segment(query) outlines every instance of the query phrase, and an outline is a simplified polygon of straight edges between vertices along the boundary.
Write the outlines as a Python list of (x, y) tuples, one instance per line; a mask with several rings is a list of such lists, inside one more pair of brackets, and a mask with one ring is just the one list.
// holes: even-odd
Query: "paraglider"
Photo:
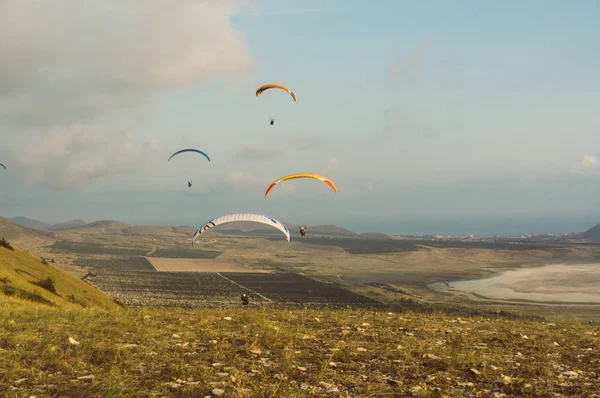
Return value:
[(308, 227), (304, 226), (300, 226), (299, 229), (301, 236), (304, 237), (306, 233), (306, 228)]
[(276, 84), (266, 84), (257, 89), (256, 93), (256, 97), (258, 97), (266, 90), (275, 88), (283, 90), (289, 93), (292, 97), (295, 103), (296, 101), (296, 97), (294, 93), (287, 87), (282, 85)]
[(292, 179), (303, 178), (311, 178), (318, 179), (324, 182), (331, 187), (333, 191), (337, 193), (337, 188), (333, 182), (326, 177), (317, 174), (309, 173), (300, 173), (298, 174), (293, 174), (287, 175), (276, 180), (268, 187), (265, 193), (265, 198), (266, 198), (271, 189), (281, 182)]
[(271, 217), (263, 215), (244, 213), (237, 214), (233, 214), (219, 217), (209, 221), (204, 225), (195, 231), (192, 241), (192, 246), (194, 246), (195, 242), (199, 236), (201, 234), (213, 227), (227, 223), (243, 221), (254, 222), (265, 224), (273, 227), (281, 231), (285, 236), (287, 241), (290, 242), (291, 238), (289, 230), (285, 225)]
[(1, 165), (6, 171), (6, 166), (4, 164), (0, 163), (0, 167)]
[(210, 157), (205, 153), (201, 151), (196, 149), (189, 148), (187, 149), (183, 149), (176, 152), (171, 155), (168, 160), (169, 161), (175, 156), (181, 153), (188, 152), (193, 152), (198, 153), (204, 156), (209, 161), (210, 161)]
[[(170, 156), (168, 160), (168, 162), (175, 156), (182, 153), (187, 152), (193, 152), (198, 153), (202, 155), (209, 161), (210, 161), (210, 157), (205, 153), (199, 150), (191, 148), (186, 148), (188, 149), (184, 149), (177, 151)], [(192, 182), (190, 181), (188, 181), (188, 187), (191, 188), (192, 186)]]

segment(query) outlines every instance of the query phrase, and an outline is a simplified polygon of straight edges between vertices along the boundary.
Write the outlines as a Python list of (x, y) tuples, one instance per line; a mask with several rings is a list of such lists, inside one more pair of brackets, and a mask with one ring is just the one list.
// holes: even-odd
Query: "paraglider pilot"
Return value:
[(188, 181), (188, 187), (192, 188), (190, 187), (192, 187), (192, 182), (190, 181)]
[(270, 125), (273, 126), (274, 124), (274, 119), (270, 119)]
[(303, 236), (304, 238), (306, 231), (306, 226), (302, 227), (299, 227), (299, 229), (301, 236)]
[(243, 306), (244, 305), (248, 305), (249, 303), (249, 298), (245, 293), (243, 294), (242, 294), (241, 298)]

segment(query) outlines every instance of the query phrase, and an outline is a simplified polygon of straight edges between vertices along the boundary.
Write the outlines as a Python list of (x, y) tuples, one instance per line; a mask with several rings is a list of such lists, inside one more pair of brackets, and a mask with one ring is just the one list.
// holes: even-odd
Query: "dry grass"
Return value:
[(296, 397), (317, 396), (366, 397), (419, 396), (423, 397), (508, 396), (548, 397), (563, 396), (593, 397), (600, 384), (600, 330), (581, 323), (551, 323), (539, 321), (473, 317), (463, 319), (443, 314), (395, 313), (363, 311), (264, 310), (258, 309), (218, 310), (141, 309), (104, 312), (80, 309), (54, 310), (32, 305), (22, 306), (0, 307), (0, 348), (3, 358), (0, 362), (0, 390), (11, 392), (15, 396), (113, 396), (144, 397), (149, 396), (200, 397), (224, 391), (224, 397)]

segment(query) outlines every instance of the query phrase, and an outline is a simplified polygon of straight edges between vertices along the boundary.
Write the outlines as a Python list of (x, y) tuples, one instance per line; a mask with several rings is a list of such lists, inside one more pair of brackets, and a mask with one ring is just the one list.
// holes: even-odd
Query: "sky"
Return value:
[[(600, 38), (600, 4), (594, 0), (567, 2), (550, 0), (490, 2), (316, 0), (181, 0), (176, 3), (166, 0), (117, 0), (41, 2), (30, 0), (6, 0), (0, 3), (0, 162), (8, 167), (0, 172), (0, 216), (22, 215), (53, 224), (80, 217), (88, 221), (110, 219), (142, 224), (155, 223), (198, 225), (219, 215), (242, 212), (265, 214), (293, 224), (335, 224), (363, 232), (426, 233), (478, 230), (576, 232), (600, 223)], [(277, 185), (265, 199), (264, 190), (279, 176), (303, 171), (326, 175), (337, 184), (337, 195), (318, 180), (294, 180)], [(257, 99), (253, 92), (265, 82), (283, 84), (295, 91), (297, 102), (282, 90), (269, 90)], [(186, 153), (166, 162), (171, 153), (186, 147), (199, 148), (212, 158)]]

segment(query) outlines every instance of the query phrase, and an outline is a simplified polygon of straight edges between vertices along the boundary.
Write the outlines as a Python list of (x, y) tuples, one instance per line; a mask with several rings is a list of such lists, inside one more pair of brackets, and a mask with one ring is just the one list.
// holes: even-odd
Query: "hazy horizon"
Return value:
[[(240, 212), (261, 213), (295, 224), (334, 224), (364, 232), (379, 226), (387, 233), (482, 234), (515, 234), (529, 232), (580, 232), (600, 222), (600, 31), (600, 3), (591, 1), (567, 3), (556, 0), (490, 4), (471, 0), (455, 4), (433, 2), (333, 0), (271, 0), (182, 0), (176, 8), (164, 0), (118, 1), (39, 3), (10, 0), (0, 3), (0, 162), (8, 167), (0, 170), (0, 214), (21, 215), (43, 220), (49, 216), (58, 222), (80, 217), (89, 220), (114, 219), (139, 223), (149, 220), (195, 225), (220, 215)], [(297, 171), (324, 174), (337, 184), (338, 194), (317, 180), (298, 180), (281, 183), (264, 199), (264, 191), (274, 179)], [(255, 90), (264, 83), (287, 84), (297, 95), (296, 103), (283, 91), (271, 90), (256, 99)], [(184, 147), (195, 147), (208, 153), (212, 160), (186, 153), (167, 163), (168, 155)]]
[[(578, 214), (569, 216), (523, 217), (482, 219), (483, 218), (468, 218), (426, 219), (427, 218), (388, 220), (358, 221), (308, 224), (313, 226), (318, 225), (334, 225), (360, 233), (375, 232), (398, 235), (430, 235), (463, 236), (473, 235), (482, 236), (512, 236), (528, 234), (565, 233), (581, 233), (600, 223), (600, 215), (592, 216)], [(162, 219), (120, 219), (108, 217), (95, 219), (87, 219), (80, 217), (62, 220), (57, 220), (38, 218), (20, 214), (5, 217), (11, 219), (18, 216), (26, 217), (50, 225), (58, 224), (77, 219), (82, 219), (87, 223), (108, 220), (117, 221), (137, 225), (166, 225), (179, 226), (184, 225), (197, 228), (210, 219), (198, 219), (196, 223), (183, 219), (166, 220)], [(302, 224), (288, 220), (280, 219), (280, 221), (297, 225)]]

